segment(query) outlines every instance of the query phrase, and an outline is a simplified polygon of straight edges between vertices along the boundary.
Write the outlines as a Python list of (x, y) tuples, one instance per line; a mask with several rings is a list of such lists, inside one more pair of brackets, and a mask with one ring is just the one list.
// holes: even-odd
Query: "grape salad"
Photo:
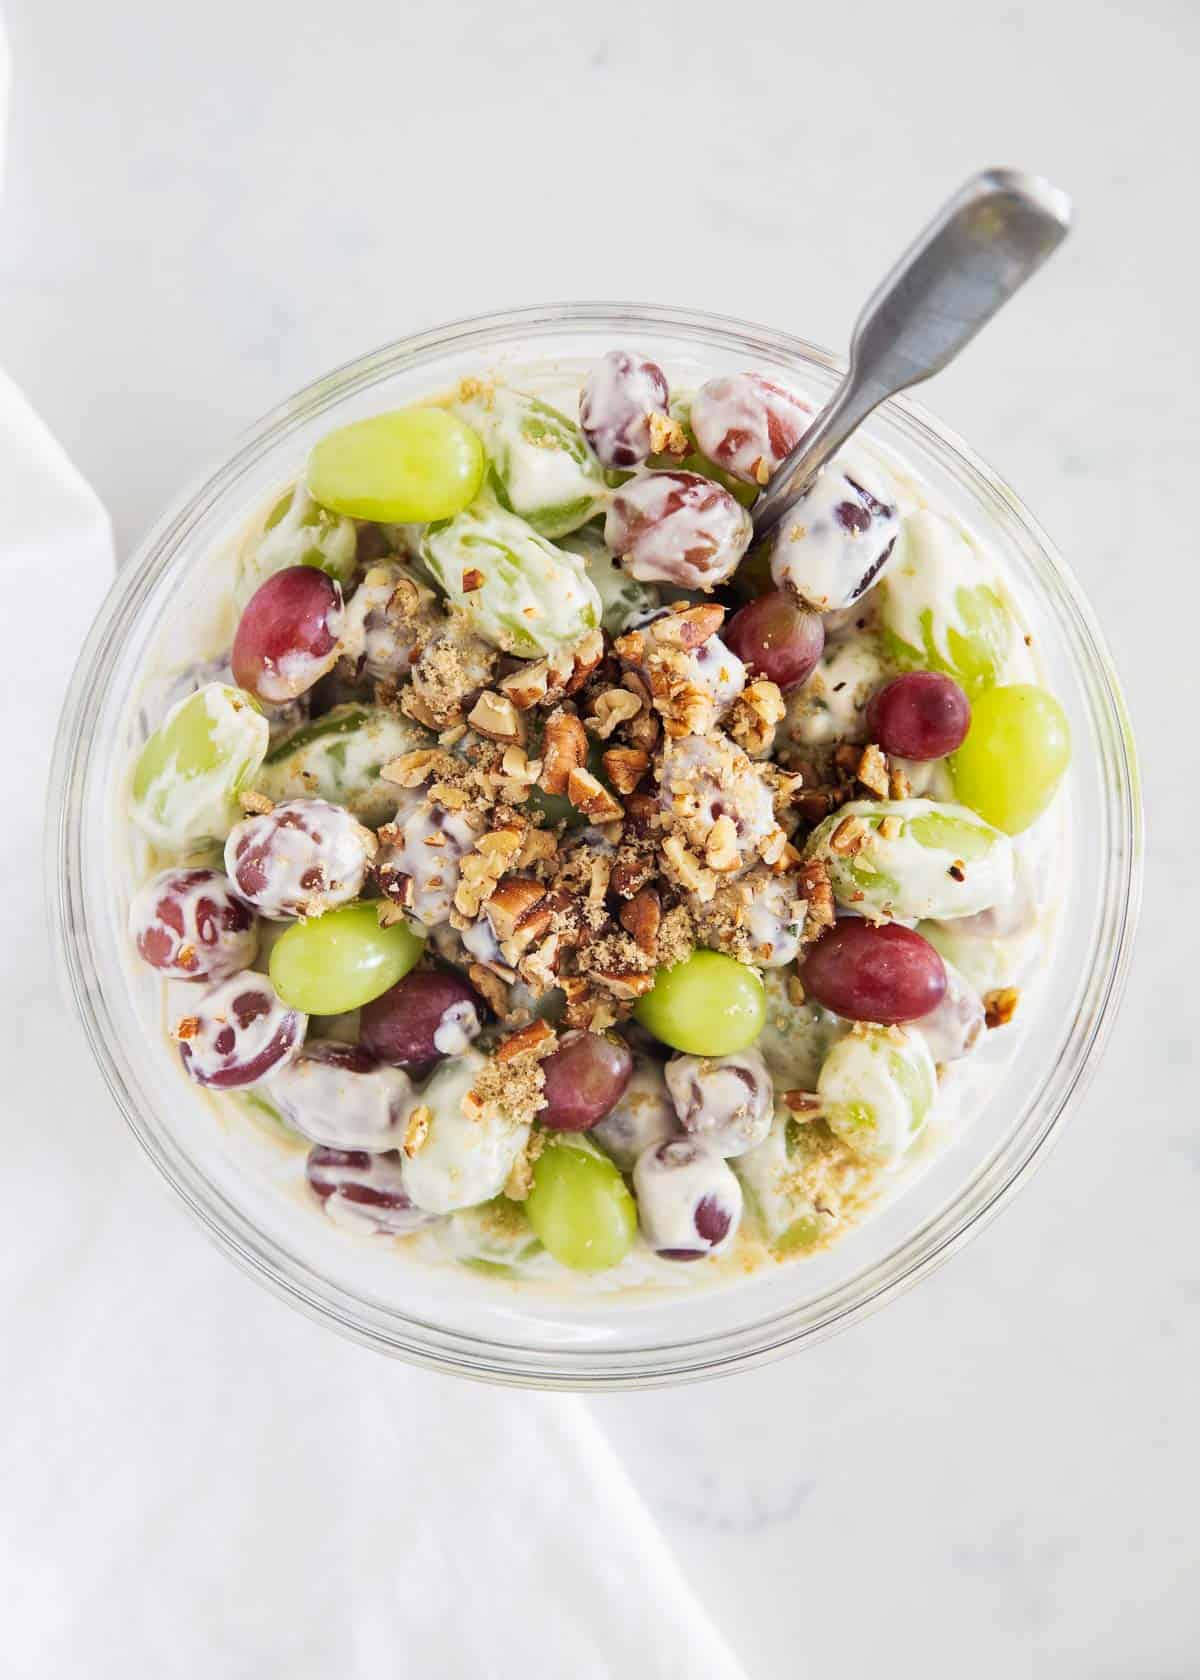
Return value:
[(739, 372), (675, 389), (665, 368), (621, 348), (575, 376), (468, 379), (420, 405), (359, 420), (318, 440), (301, 476), (251, 517), (237, 550), (228, 643), (174, 674), (130, 772), (129, 809), (142, 878), (128, 913), (135, 952), (164, 982), (181, 1072), (240, 1124), (267, 1129), (331, 1240), (370, 1241), (420, 1263), (465, 1265), (510, 1283), (625, 1289), (716, 1282), (815, 1253), (839, 1240), (972, 1118), (1007, 1040), (1053, 913), (1054, 797), (1069, 762), (1068, 727), (991, 557), (901, 464), (857, 442), (846, 447), (763, 545), (753, 542), (753, 502), (812, 420), (812, 403), (773, 374)]

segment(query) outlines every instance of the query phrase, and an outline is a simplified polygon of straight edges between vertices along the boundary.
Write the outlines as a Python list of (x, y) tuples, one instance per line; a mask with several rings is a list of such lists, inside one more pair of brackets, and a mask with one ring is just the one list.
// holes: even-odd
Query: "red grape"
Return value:
[(484, 1014), (483, 1001), (463, 977), (447, 968), (412, 971), (390, 989), (363, 1007), (360, 1019), (360, 1044), (383, 1062), (413, 1070), (425, 1068), (448, 1055), (460, 1055), (479, 1032)]
[(431, 1222), (436, 1218), (415, 1206), (403, 1187), (401, 1159), (397, 1151), (375, 1153), (318, 1146), (310, 1151), (306, 1167), (308, 1182), (330, 1216), (336, 1223), (389, 1235), (403, 1235)]
[(627, 1044), (618, 1037), (580, 1031), (564, 1034), (557, 1047), (541, 1064), (545, 1077), (544, 1106), (537, 1115), (540, 1122), (553, 1130), (584, 1131), (603, 1119), (617, 1104), (629, 1083), (633, 1069), (633, 1056)]
[(669, 394), (666, 378), (658, 365), (620, 349), (608, 352), (588, 375), (582, 389), (579, 408), (580, 426), (599, 461), (609, 469), (628, 469), (645, 462), (652, 450), (650, 418), (653, 413), (667, 418)]
[(231, 893), (228, 877), (214, 869), (168, 869), (147, 882), (131, 901), (129, 923), (139, 953), (148, 964), (172, 978), (188, 980), (218, 979), (248, 967), (254, 960), (259, 942), (256, 921), (250, 909)]
[(317, 567), (294, 566), (273, 574), (256, 590), (243, 611), (234, 640), (231, 661), (236, 683), (264, 701), (276, 704), (291, 700), (312, 687), (337, 662), (345, 616), (340, 585)]
[(772, 1121), (774, 1102), (773, 1080), (761, 1054), (752, 1048), (739, 1053), (710, 1058), (691, 1055), (675, 1056), (666, 1066), (665, 1079), (682, 1128), (727, 1158), (743, 1154), (765, 1140)]
[(604, 540), (632, 577), (643, 582), (661, 581), (689, 588), (710, 590), (731, 576), (750, 542), (753, 527), (749, 515), (726, 489), (699, 474), (681, 471), (655, 471), (641, 473), (615, 492), (606, 518)]
[(970, 702), (961, 687), (949, 676), (933, 671), (914, 671), (898, 676), (873, 694), (864, 714), (871, 737), (884, 751), (913, 760), (933, 760), (955, 752), (965, 739), (971, 720)]
[(650, 1246), (663, 1258), (691, 1261), (724, 1248), (736, 1231), (742, 1212), (742, 1191), (738, 1180), (724, 1159), (710, 1146), (691, 1137), (663, 1142), (644, 1151), (634, 1167), (633, 1181), (642, 1232)]
[(266, 977), (248, 972), (228, 978), (201, 997), (190, 1013), (178, 1022), (174, 1032), (185, 1071), (198, 1084), (223, 1089), (242, 1088), (256, 1084), (279, 1071), (299, 1054), (307, 1025), (307, 1015), (285, 1006)]
[(745, 373), (711, 379), (699, 390), (691, 406), (691, 426), (702, 453), (745, 483), (762, 486), (802, 436), (813, 418), (808, 404), (788, 390), (756, 373)]
[(343, 808), (320, 799), (296, 799), (276, 805), (270, 812), (251, 815), (234, 827), (225, 844), (225, 865), (240, 895), (264, 916), (278, 919), (320, 915), (323, 911), (354, 899), (361, 889), (374, 847), (373, 837)]
[(789, 592), (778, 590), (763, 594), (739, 609), (726, 626), (725, 638), (735, 653), (758, 674), (773, 682), (785, 693), (798, 689), (807, 681), (821, 658), (825, 642), (824, 626), (820, 614), (801, 608)]
[(622, 1172), (630, 1173), (640, 1154), (648, 1147), (681, 1135), (681, 1129), (658, 1062), (644, 1057), (638, 1057), (634, 1072), (623, 1094), (612, 1110), (591, 1129), (591, 1140), (599, 1144)]
[(843, 1018), (887, 1025), (918, 1020), (940, 1005), (948, 984), (942, 957), (920, 934), (895, 922), (879, 925), (851, 917), (840, 921), (809, 949), (799, 970), (804, 989), (813, 1000)]
[(308, 1041), (299, 1057), (272, 1076), (269, 1095), (286, 1122), (309, 1141), (336, 1148), (365, 1149), (378, 1152), (401, 1143), (414, 1101), (411, 1081), (404, 1071), (384, 1065), (362, 1046), (331, 1040)]

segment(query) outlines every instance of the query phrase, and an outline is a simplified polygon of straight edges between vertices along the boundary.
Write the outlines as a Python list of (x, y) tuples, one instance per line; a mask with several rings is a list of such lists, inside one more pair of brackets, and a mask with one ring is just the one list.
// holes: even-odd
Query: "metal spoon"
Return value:
[(882, 401), (942, 370), (1056, 249), (1069, 230), (1073, 208), (1067, 196), (1044, 179), (1017, 170), (991, 169), (974, 176), (949, 200), (868, 299), (859, 316), (852, 339), (849, 370), (842, 384), (772, 477), (753, 512), (756, 541), (769, 534), (808, 490), (823, 466)]

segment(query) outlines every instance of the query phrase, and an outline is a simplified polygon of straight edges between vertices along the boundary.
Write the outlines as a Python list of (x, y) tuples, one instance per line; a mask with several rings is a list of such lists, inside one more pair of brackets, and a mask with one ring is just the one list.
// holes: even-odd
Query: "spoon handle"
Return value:
[(756, 539), (769, 533), (810, 486), (820, 469), (882, 401), (942, 370), (1053, 252), (1069, 230), (1072, 212), (1068, 196), (1043, 179), (1017, 170), (991, 169), (972, 177), (944, 206), (866, 301), (854, 329), (848, 374), (827, 405), (780, 466), (753, 510)]

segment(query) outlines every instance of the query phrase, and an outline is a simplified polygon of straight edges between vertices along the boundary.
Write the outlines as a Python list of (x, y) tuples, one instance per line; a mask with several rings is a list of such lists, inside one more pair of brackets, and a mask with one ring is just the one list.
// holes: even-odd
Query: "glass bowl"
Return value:
[(1071, 574), (1017, 497), (953, 435), (908, 401), (889, 402), (865, 428), (867, 437), (902, 457), (995, 551), (1072, 726), (1075, 759), (1062, 796), (1074, 845), (1050, 962), (1024, 1026), (1023, 1044), (985, 1108), (909, 1187), (823, 1253), (757, 1272), (729, 1288), (568, 1300), (467, 1271), (407, 1264), (388, 1246), (348, 1238), (256, 1170), (217, 1113), (183, 1077), (164, 1033), (161, 987), (131, 959), (124, 917), (132, 881), (123, 802), (144, 674), (189, 650), (198, 618), (211, 614), (216, 560), (252, 510), (300, 470), (313, 440), (338, 423), (419, 399), (483, 368), (549, 359), (573, 366), (629, 342), (673, 370), (705, 376), (750, 366), (776, 370), (821, 397), (836, 383), (840, 365), (823, 351), (784, 332), (681, 309), (633, 304), (569, 304), (523, 309), (454, 323), (379, 349), (310, 385), (259, 423), (204, 482), (178, 500), (119, 574), (80, 656), (62, 716), (51, 780), (48, 857), (52, 919), (69, 991), (104, 1079), (141, 1145), (184, 1202), (230, 1256), (286, 1300), (356, 1339), (417, 1364), (498, 1382), (588, 1390), (668, 1384), (738, 1370), (820, 1339), (914, 1283), (981, 1227), (1026, 1177), (1082, 1091), (1111, 1023), (1127, 968), (1140, 891), (1141, 814), (1134, 746), (1115, 672), (1089, 607)]

